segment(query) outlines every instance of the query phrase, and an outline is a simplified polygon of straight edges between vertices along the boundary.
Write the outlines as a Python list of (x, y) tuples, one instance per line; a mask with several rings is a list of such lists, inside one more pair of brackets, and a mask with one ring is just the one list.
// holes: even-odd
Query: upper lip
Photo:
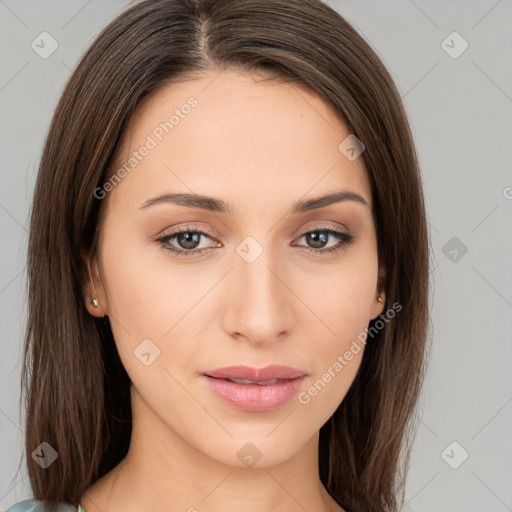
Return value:
[(272, 365), (262, 368), (258, 368), (242, 365), (237, 365), (207, 371), (203, 374), (212, 377), (222, 379), (243, 379), (255, 381), (264, 381), (276, 379), (292, 379), (306, 375), (306, 372), (298, 369), (280, 365)]

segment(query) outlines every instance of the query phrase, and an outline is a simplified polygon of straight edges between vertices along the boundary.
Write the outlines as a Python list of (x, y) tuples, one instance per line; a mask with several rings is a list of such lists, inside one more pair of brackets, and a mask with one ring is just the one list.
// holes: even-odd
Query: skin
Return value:
[[(109, 315), (117, 348), (132, 382), (133, 432), (127, 458), (85, 492), (80, 501), (87, 512), (178, 511), (210, 511), (241, 510), (248, 512), (342, 511), (320, 482), (317, 463), (319, 431), (343, 400), (359, 369), (363, 349), (306, 405), (294, 398), (273, 411), (263, 413), (243, 412), (220, 401), (199, 377), (206, 370), (240, 363), (260, 367), (275, 363), (302, 369), (309, 373), (300, 391), (310, 388), (384, 308), (385, 296), (377, 287), (379, 270), (370, 185), (362, 157), (350, 162), (337, 148), (350, 133), (327, 104), (302, 86), (261, 80), (261, 75), (211, 71), (191, 80), (167, 85), (137, 109), (121, 147), (119, 161), (123, 163), (170, 114), (194, 95), (199, 104), (108, 193), (97, 254), (88, 259), (91, 281), (83, 292), (90, 315)], [(222, 199), (235, 208), (233, 215), (168, 203), (139, 208), (150, 198), (169, 192), (195, 193)], [(306, 213), (290, 214), (294, 202), (344, 190), (360, 194), (369, 206), (346, 200)], [(167, 244), (186, 251), (208, 248), (203, 255), (180, 256), (170, 253), (154, 240), (186, 225), (209, 234), (194, 246), (178, 236)], [(338, 245), (338, 239), (330, 234), (321, 245), (303, 234), (327, 228), (354, 234), (354, 242), (338, 252), (321, 254), (320, 250)], [(133, 354), (138, 345), (148, 337), (160, 349), (160, 355), (147, 367)], [(235, 251), (246, 237), (253, 237), (264, 251), (250, 264)], [(236, 454), (249, 441), (261, 452), (261, 459), (252, 467), (245, 466)], [(88, 303), (91, 296), (99, 299), (98, 309)]]

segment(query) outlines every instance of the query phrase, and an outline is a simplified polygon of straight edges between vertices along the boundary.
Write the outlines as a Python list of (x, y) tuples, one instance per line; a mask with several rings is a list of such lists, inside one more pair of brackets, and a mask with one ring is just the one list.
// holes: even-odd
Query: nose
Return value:
[(247, 261), (237, 254), (234, 258), (234, 267), (228, 277), (229, 282), (225, 297), (225, 304), (223, 321), (225, 331), (233, 337), (244, 339), (254, 344), (271, 344), (281, 340), (290, 333), (294, 323), (293, 317), (294, 303), (299, 302), (293, 293), (293, 288), (288, 281), (290, 275), (286, 268), (286, 261), (278, 261), (272, 250), (266, 249), (252, 262)]

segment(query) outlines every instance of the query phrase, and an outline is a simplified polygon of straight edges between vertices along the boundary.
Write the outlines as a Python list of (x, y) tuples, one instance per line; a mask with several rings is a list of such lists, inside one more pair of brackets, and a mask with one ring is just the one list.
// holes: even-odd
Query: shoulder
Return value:
[(42, 502), (42, 501), (30, 499), (26, 499), (15, 504), (8, 508), (6, 512), (75, 512), (78, 510), (76, 508), (68, 504), (63, 503), (61, 504), (53, 510)]

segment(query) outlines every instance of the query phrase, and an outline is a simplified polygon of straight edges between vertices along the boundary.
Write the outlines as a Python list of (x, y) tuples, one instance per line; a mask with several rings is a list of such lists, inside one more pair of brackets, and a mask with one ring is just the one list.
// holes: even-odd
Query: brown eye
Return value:
[(186, 233), (181, 233), (175, 236), (177, 243), (182, 247), (186, 249), (196, 249), (197, 245), (201, 242), (201, 234), (197, 232), (184, 232)]
[(198, 229), (187, 226), (179, 228), (175, 231), (156, 240), (163, 248), (169, 252), (180, 255), (199, 255), (211, 249), (211, 247), (199, 248), (198, 247), (201, 243), (203, 238), (211, 239), (210, 235)]
[[(354, 242), (354, 236), (343, 232), (331, 229), (325, 229), (317, 228), (317, 229), (306, 232), (299, 238), (305, 238), (307, 246), (304, 249), (317, 254), (322, 254), (336, 252), (345, 249), (346, 247)], [(326, 249), (325, 246), (328, 244), (330, 237), (338, 240), (337, 244)]]

